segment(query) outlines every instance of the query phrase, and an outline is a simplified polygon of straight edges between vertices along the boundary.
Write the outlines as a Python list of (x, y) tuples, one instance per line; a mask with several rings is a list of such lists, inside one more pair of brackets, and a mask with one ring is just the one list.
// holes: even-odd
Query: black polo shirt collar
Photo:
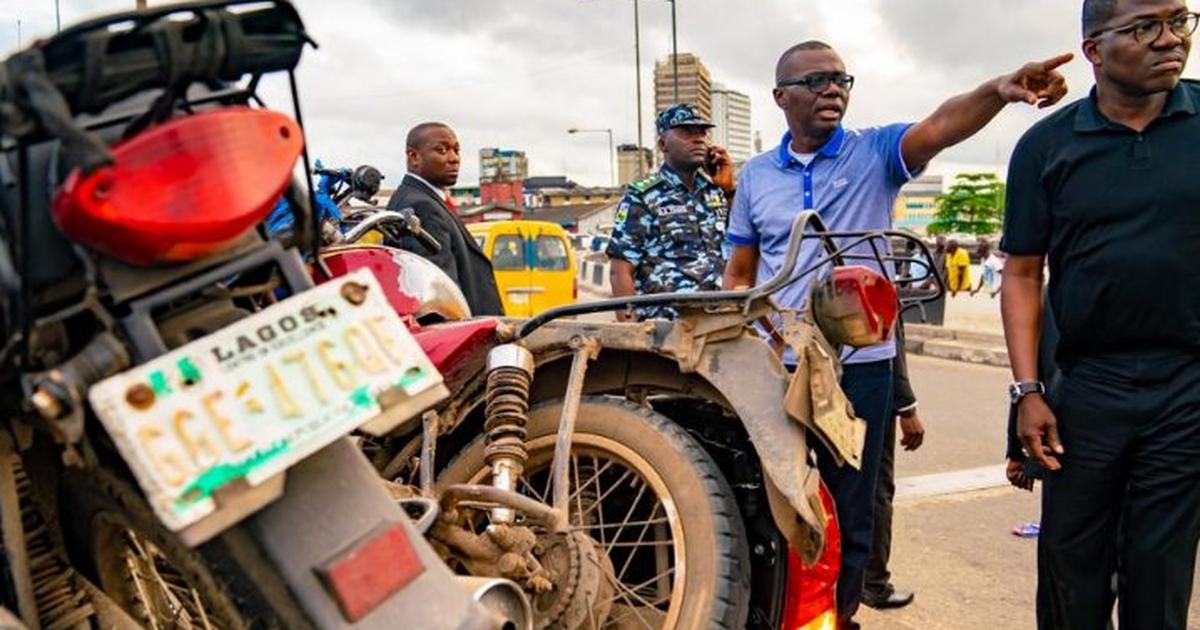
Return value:
[[(1129, 130), (1122, 125), (1110, 121), (1098, 108), (1096, 92), (1096, 87), (1093, 86), (1088, 97), (1077, 110), (1074, 123), (1075, 130), (1080, 133), (1097, 132), (1105, 130)], [(1163, 119), (1181, 115), (1193, 116), (1197, 114), (1197, 107), (1191, 91), (1181, 80), (1172, 91), (1158, 119)]]

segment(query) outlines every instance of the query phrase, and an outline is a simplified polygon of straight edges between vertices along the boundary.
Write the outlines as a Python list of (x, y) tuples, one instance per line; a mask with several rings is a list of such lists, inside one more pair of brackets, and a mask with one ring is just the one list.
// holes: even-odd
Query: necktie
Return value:
[(448, 194), (445, 194), (444, 201), (446, 205), (454, 214), (458, 214), (458, 208), (452, 197)]

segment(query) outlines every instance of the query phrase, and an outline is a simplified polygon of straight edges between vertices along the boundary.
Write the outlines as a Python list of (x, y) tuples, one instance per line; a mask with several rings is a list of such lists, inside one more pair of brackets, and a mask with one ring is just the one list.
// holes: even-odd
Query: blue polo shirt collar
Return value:
[[(834, 158), (839, 156), (843, 147), (846, 133), (844, 127), (839, 125), (829, 139), (816, 152), (819, 157)], [(782, 137), (778, 150), (778, 160), (781, 167), (786, 168), (799, 163), (790, 153), (789, 148), (794, 136), (789, 129)]]

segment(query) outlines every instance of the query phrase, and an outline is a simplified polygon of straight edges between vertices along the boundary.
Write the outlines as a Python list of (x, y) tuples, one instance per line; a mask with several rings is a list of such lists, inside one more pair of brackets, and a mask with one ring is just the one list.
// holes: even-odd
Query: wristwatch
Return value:
[(1012, 383), (1009, 387), (1010, 400), (1013, 405), (1018, 404), (1025, 396), (1036, 393), (1040, 395), (1045, 393), (1045, 387), (1043, 383), (1039, 381), (1024, 382)]

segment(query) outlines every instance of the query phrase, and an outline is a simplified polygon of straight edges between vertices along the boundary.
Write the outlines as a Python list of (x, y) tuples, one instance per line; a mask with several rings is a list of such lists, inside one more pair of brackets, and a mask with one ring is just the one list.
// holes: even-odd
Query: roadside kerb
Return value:
[(907, 324), (905, 328), (906, 338), (906, 348), (909, 353), (945, 359), (1009, 368), (1010, 364), (1003, 335), (976, 331), (950, 329), (942, 327), (916, 324)]

